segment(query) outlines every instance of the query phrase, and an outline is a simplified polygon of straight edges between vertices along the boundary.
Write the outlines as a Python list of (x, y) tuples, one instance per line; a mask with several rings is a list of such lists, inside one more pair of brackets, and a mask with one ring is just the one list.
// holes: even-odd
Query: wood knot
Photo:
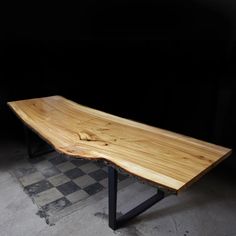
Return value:
[(108, 142), (107, 144), (106, 142), (102, 140), (93, 133), (89, 131), (81, 131), (77, 133), (76, 133), (81, 141), (96, 142), (103, 146), (108, 146)]
[(88, 131), (81, 131), (76, 134), (78, 135), (80, 140), (85, 141), (97, 141), (97, 139), (96, 135), (95, 135), (92, 133)]

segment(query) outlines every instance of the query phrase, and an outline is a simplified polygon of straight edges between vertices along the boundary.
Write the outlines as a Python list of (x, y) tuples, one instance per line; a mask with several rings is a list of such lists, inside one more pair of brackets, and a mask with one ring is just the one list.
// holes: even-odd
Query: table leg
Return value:
[(26, 139), (27, 153), (29, 158), (31, 159), (35, 157), (41, 156), (41, 155), (49, 153), (54, 151), (54, 149), (44, 150), (36, 152), (33, 152), (32, 147), (33, 146), (32, 143), (32, 134), (30, 129), (29, 131), (29, 128), (24, 125), (25, 141)]
[(116, 213), (117, 215), (117, 172), (113, 167), (109, 166), (108, 169), (108, 181), (109, 181), (108, 185), (109, 191), (108, 195), (109, 199), (109, 227), (113, 229), (114, 230), (121, 227), (127, 223), (129, 221), (138, 215), (145, 211), (165, 197), (165, 196), (164, 192), (158, 189), (157, 194), (156, 194), (142, 203), (125, 214), (118, 218), (117, 219)]

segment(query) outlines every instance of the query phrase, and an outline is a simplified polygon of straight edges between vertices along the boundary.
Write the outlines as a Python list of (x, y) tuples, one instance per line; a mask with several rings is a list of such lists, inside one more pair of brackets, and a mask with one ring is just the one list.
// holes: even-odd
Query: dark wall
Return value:
[(30, 10), (21, 5), (15, 9), (11, 8), (2, 24), (2, 37), (1, 46), (2, 50), (1, 79), (0, 93), (1, 117), (1, 136), (10, 135), (21, 136), (20, 124), (6, 106), (7, 101), (58, 94), (63, 95), (80, 103), (116, 114), (220, 144), (232, 147), (236, 146), (234, 137), (235, 129), (235, 61), (234, 22), (222, 9), (198, 2), (180, 1), (116, 1), (92, 1), (80, 2), (78, 6), (60, 5), (49, 7), (32, 6)]

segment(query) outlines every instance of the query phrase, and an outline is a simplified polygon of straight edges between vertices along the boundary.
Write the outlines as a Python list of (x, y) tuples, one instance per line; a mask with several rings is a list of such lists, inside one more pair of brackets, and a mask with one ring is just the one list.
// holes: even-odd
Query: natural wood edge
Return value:
[[(11, 103), (15, 101), (10, 101), (12, 102), (7, 102), (7, 104), (10, 108), (22, 122), (22, 123), (30, 129), (35, 133), (43, 140), (51, 146), (53, 147), (53, 149), (59, 153), (69, 156), (71, 158), (76, 158), (76, 159), (80, 158), (93, 161), (102, 161), (106, 163), (108, 165), (110, 165), (119, 170), (125, 171), (127, 173), (131, 176), (136, 178), (140, 181), (159, 188), (162, 188), (173, 194), (178, 194), (184, 190), (195, 182), (207, 173), (216, 166), (222, 161), (232, 154), (232, 149), (227, 148), (225, 148), (229, 150), (224, 156), (215, 162), (203, 171), (190, 181), (182, 186), (178, 189), (174, 189), (168, 186), (162, 185), (138, 175), (122, 167), (116, 163), (104, 157), (92, 156), (80, 155), (72, 155), (71, 153), (64, 151), (60, 150), (60, 148), (55, 147), (55, 145), (48, 140), (30, 125), (27, 123), (20, 117), (11, 104)], [(88, 109), (96, 110), (102, 114), (108, 114), (109, 116), (113, 116), (120, 119), (124, 121), (128, 121), (134, 124), (139, 124), (139, 122), (120, 117), (91, 108), (81, 105), (82, 106)], [(149, 125), (143, 124), (142, 123), (143, 127), (156, 128), (156, 127), (151, 126)], [(178, 134), (178, 135), (187, 137), (192, 139), (196, 139), (180, 134)], [(67, 100), (72, 103), (76, 103), (65, 98)], [(177, 134), (177, 133), (170, 131), (166, 131), (169, 132)], [(62, 97), (60, 96), (58, 95), (58, 97)], [(158, 128), (158, 129), (163, 130), (159, 128)], [(212, 144), (215, 145), (217, 144)]]

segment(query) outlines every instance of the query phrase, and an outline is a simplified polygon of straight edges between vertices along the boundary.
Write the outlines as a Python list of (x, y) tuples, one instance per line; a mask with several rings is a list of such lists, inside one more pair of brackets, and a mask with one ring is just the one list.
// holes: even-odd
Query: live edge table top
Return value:
[(188, 186), (225, 158), (230, 155), (231, 150), (227, 148), (189, 137), (165, 130), (122, 118), (93, 109), (78, 104), (60, 96), (53, 96), (49, 97), (39, 98), (9, 102), (8, 104), (23, 122), (38, 134), (58, 151), (67, 155), (75, 157), (81, 157), (98, 160), (103, 159), (117, 167), (123, 169), (131, 174), (166, 188), (176, 193)]

